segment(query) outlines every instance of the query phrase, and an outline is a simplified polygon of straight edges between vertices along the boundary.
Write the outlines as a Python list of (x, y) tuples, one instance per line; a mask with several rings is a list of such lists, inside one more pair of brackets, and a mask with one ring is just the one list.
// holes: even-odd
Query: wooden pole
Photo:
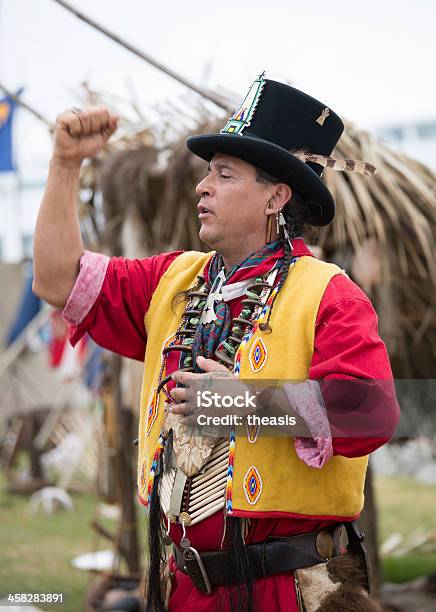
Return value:
[(40, 416), (34, 412), (28, 415), (29, 437), (28, 447), (30, 459), (30, 463), (31, 471), (32, 478), (38, 479), (42, 479), (43, 475), (40, 458), (42, 453), (39, 449), (37, 449), (34, 443), (35, 438), (39, 430), (40, 424)]
[(136, 486), (133, 476), (132, 463), (132, 448), (131, 441), (134, 435), (131, 410), (123, 405), (120, 381), (122, 368), (122, 361), (120, 356), (112, 355), (112, 389), (117, 425), (117, 445), (115, 453), (115, 460), (117, 471), (122, 515), (121, 519), (119, 537), (119, 550), (123, 555), (127, 563), (129, 572), (137, 573), (141, 571), (140, 555), (136, 521), (136, 512), (134, 502), (134, 493)]
[(32, 114), (42, 122), (50, 129), (53, 127), (53, 124), (37, 111), (26, 103), (18, 96), (14, 94), (9, 90), (0, 82), (0, 89), (4, 91), (6, 95), (15, 101), (19, 105), (25, 109)]
[(365, 484), (365, 505), (359, 520), (359, 525), (361, 530), (366, 535), (364, 543), (368, 554), (368, 559), (370, 566), (370, 570), (372, 578), (372, 585), (373, 595), (378, 596), (382, 580), (382, 573), (380, 559), (378, 551), (378, 529), (377, 508), (375, 498), (373, 472), (370, 464), (368, 467)]
[(211, 90), (200, 87), (188, 79), (169, 68), (156, 59), (145, 53), (137, 47), (131, 44), (80, 11), (64, 0), (53, 0), (58, 4), (89, 25), (90, 25), (108, 37), (156, 68), (190, 89), (227, 111), (233, 111), (231, 103), (223, 96)]

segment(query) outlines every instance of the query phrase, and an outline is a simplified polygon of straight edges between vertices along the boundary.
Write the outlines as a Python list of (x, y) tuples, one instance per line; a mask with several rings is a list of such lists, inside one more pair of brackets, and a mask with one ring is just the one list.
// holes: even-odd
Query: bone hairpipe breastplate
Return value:
[[(180, 468), (172, 467), (165, 471), (162, 477), (159, 490), (162, 510), (166, 516), (170, 515), (177, 517), (183, 512), (187, 512), (191, 519), (191, 526), (210, 516), (224, 506), (229, 452), (229, 443), (227, 439), (221, 438), (217, 442), (201, 472), (190, 478), (186, 478)], [(176, 482), (180, 480), (180, 485)]]

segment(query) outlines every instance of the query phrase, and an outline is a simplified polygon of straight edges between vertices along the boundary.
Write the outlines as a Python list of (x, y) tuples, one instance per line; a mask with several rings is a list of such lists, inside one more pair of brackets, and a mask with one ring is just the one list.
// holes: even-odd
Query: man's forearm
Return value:
[(83, 247), (76, 207), (81, 163), (83, 159), (97, 155), (104, 147), (110, 137), (117, 129), (118, 117), (104, 107), (92, 107), (85, 110), (77, 109), (66, 111), (57, 117), (54, 132), (54, 147), (47, 184), (37, 220), (34, 239), (34, 280), (33, 289), (36, 294), (56, 307), (63, 308), (67, 301), (78, 275), (80, 258), (83, 252)]
[(63, 308), (73, 287), (78, 274), (80, 258), (83, 252), (83, 248), (77, 211), (77, 197), (79, 185), (80, 164), (66, 164), (52, 157), (46, 188), (37, 219), (34, 238), (34, 282), (33, 289), (41, 298), (59, 308)]

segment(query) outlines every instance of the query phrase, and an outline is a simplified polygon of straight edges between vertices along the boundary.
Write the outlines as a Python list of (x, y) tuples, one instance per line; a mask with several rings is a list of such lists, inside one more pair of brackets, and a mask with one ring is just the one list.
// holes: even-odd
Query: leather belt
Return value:
[[(282, 573), (290, 573), (297, 569), (308, 567), (325, 562), (340, 554), (340, 536), (345, 524), (341, 523), (319, 532), (314, 532), (283, 538), (271, 538), (261, 543), (247, 545), (246, 548), (251, 572), (254, 579)], [(234, 584), (239, 581), (233, 566), (233, 557), (230, 551), (199, 552), (193, 547), (183, 549), (173, 544), (174, 556), (178, 568), (190, 577), (197, 588), (205, 594), (210, 594), (213, 587)]]

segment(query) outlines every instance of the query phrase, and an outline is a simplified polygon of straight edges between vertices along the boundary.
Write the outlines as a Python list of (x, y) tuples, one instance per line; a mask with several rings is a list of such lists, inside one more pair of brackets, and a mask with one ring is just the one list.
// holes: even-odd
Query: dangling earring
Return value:
[(283, 227), (284, 236), (288, 243), (290, 248), (290, 252), (292, 256), (293, 250), (292, 243), (287, 230), (285, 218), (280, 210), (279, 221), (279, 225)]
[(281, 211), (277, 210), (275, 212), (276, 226), (276, 230), (278, 235), (280, 232), (279, 214), (280, 212)]
[(266, 243), (267, 245), (270, 241), (271, 243), (272, 233), (272, 216), (270, 215), (269, 214), (267, 224)]
[[(272, 235), (272, 215), (268, 215), (267, 226), (266, 239), (266, 243), (267, 245), (270, 241), (271, 243)], [(271, 203), (269, 200), (267, 208), (270, 209), (272, 208)]]

